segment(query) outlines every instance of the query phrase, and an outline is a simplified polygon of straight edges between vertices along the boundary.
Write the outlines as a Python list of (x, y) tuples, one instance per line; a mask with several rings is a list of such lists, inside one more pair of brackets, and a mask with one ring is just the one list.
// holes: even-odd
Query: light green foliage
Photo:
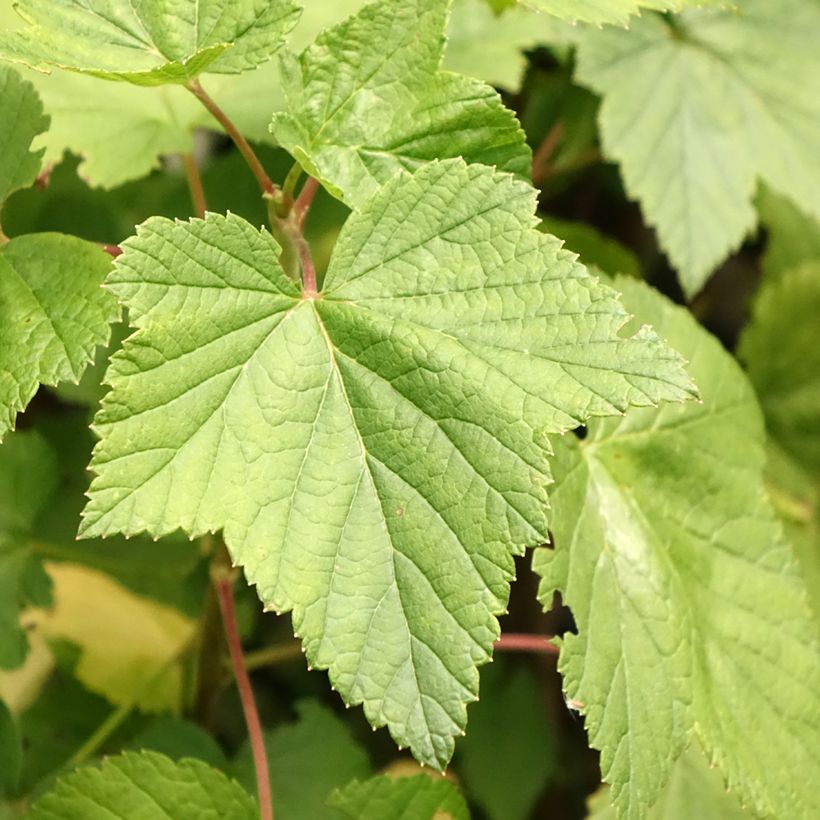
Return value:
[[(296, 723), (282, 726), (266, 734), (265, 741), (276, 817), (282, 820), (333, 820), (345, 816), (325, 805), (333, 790), (346, 785), (353, 779), (366, 777), (372, 772), (366, 751), (356, 742), (347, 728), (331, 711), (317, 702), (306, 700), (297, 704), (299, 719)], [(239, 754), (232, 775), (251, 792), (255, 787), (255, 769), (250, 749), (247, 744)]]
[(217, 73), (237, 73), (251, 69), (268, 60), (298, 19), (298, 7), (289, 0), (158, 0), (136, 4), (127, 0), (28, 0), (15, 6), (28, 24), (24, 29), (0, 33), (0, 56), (35, 67), (54, 66), (111, 80), (119, 80), (147, 86), (186, 82), (206, 70)]
[(292, 613), (312, 666), (330, 669), (331, 680), (349, 703), (362, 703), (373, 725), (386, 725), (426, 763), (444, 765), (465, 722), (465, 703), (476, 698), (479, 664), (488, 660), (513, 572), (513, 555), (545, 539), (546, 433), (571, 429), (589, 416), (622, 412), (628, 405), (683, 399), (693, 392), (680, 358), (645, 327), (629, 339), (619, 334), (626, 317), (611, 291), (590, 277), (554, 239), (535, 231), (535, 191), (512, 177), (457, 161), (427, 164), (412, 175), (399, 174), (345, 223), (319, 298), (305, 297), (280, 268), (275, 240), (233, 215), (180, 224), (152, 218), (126, 244), (108, 284), (128, 307), (137, 332), (113, 358), (107, 377), (112, 386), (96, 419), (95, 477), (82, 529), (85, 535), (168, 533), (180, 527), (193, 536), (222, 528), (227, 545), (268, 608)]
[(19, 734), (13, 717), (5, 703), (0, 699), (0, 799), (13, 795), (17, 788), (22, 764), (22, 751)]
[[(753, 815), (743, 809), (734, 795), (727, 793), (719, 771), (708, 766), (707, 761), (695, 743), (672, 765), (669, 781), (664, 788), (658, 801), (645, 815), (646, 820), (749, 820)], [(610, 789), (602, 788), (589, 802), (589, 820), (616, 820), (617, 814), (611, 803)]]
[(38, 234), (18, 237), (0, 247), (0, 438), (13, 427), (17, 413), (24, 409), (41, 383), (53, 385), (66, 380), (78, 381), (87, 365), (92, 361), (95, 348), (109, 340), (109, 324), (117, 319), (119, 311), (115, 299), (100, 287), (110, 267), (110, 256), (90, 243), (61, 234)]
[(550, 14), (571, 22), (577, 21), (599, 25), (603, 23), (625, 25), (632, 22), (629, 18), (646, 10), (669, 11), (679, 11), (687, 6), (730, 5), (719, 0), (520, 0), (521, 4)]
[(254, 801), (247, 792), (220, 772), (197, 760), (189, 759), (176, 763), (164, 756), (154, 752), (127, 752), (115, 757), (107, 758), (100, 767), (84, 767), (62, 778), (55, 787), (36, 802), (27, 816), (31, 820), (111, 820), (115, 818), (196, 818), (200, 820), (257, 820), (259, 813)]
[(444, 44), (444, 32), (450, 0), (380, 0), (324, 34), (298, 58), (287, 52), (282, 56), (282, 77), (289, 110), (275, 115), (271, 127), (274, 137), (304, 168), (347, 204), (358, 207), (401, 168), (411, 171), (432, 160), (456, 156), (528, 177), (531, 156), (517, 121), (492, 88), (476, 80), (439, 70)]
[(764, 187), (759, 193), (756, 202), (761, 224), (767, 230), (767, 241), (763, 264), (765, 274), (768, 279), (777, 278), (808, 261), (820, 259), (820, 219), (813, 218), (804, 214), (787, 199)]
[(54, 489), (57, 469), (56, 459), (50, 447), (38, 434), (31, 432), (19, 432), (10, 436), (0, 447), (0, 669), (10, 669), (19, 666), (25, 659), (28, 649), (28, 643), (25, 631), (19, 624), (19, 609), (22, 605), (45, 606), (51, 602), (51, 584), (42, 566), (27, 547), (27, 536)]
[(49, 120), (43, 113), (42, 104), (33, 86), (21, 78), (20, 73), (0, 63), (0, 109), (2, 113), (0, 120), (0, 207), (9, 194), (18, 189), (27, 187), (33, 183), (40, 169), (41, 151), (33, 152), (29, 150), (35, 137), (47, 129)]
[(803, 820), (819, 816), (820, 793), (806, 785), (820, 781), (820, 716), (816, 696), (820, 688), (820, 654), (803, 584), (791, 549), (785, 542), (763, 488), (764, 438), (762, 419), (751, 387), (731, 357), (685, 312), (635, 280), (619, 279), (625, 305), (691, 358), (690, 370), (701, 391), (702, 403), (631, 411), (622, 419), (591, 423), (585, 440), (555, 440), (552, 530), (556, 549), (538, 549), (533, 562), (542, 579), (538, 598), (548, 607), (557, 588), (573, 611), (579, 634), (566, 634), (559, 663), (568, 696), (584, 714), (591, 744), (602, 751), (601, 766), (621, 817), (640, 818), (656, 798), (693, 728), (735, 792), (765, 813)]
[(527, 820), (532, 817), (535, 802), (557, 770), (558, 762), (552, 731), (547, 719), (545, 703), (540, 683), (528, 666), (506, 663), (503, 656), (481, 670), (481, 699), (468, 710), (467, 734), (459, 743), (457, 749), (457, 769), (467, 792), (484, 810), (489, 820)]
[(632, 22), (628, 33), (618, 29), (590, 30), (579, 39), (577, 79), (604, 95), (599, 117), (605, 153), (620, 163), (626, 189), (642, 203), (646, 220), (657, 228), (660, 241), (677, 270), (685, 292), (691, 296), (698, 292), (715, 268), (738, 246), (757, 220), (751, 203), (758, 177), (799, 204), (806, 212), (820, 217), (820, 167), (815, 149), (820, 142), (820, 73), (816, 69), (816, 52), (820, 29), (820, 5), (802, 0), (745, 0), (738, 11), (696, 10), (684, 14), (673, 23), (652, 15)]
[(392, 778), (386, 775), (375, 777), (363, 782), (355, 781), (342, 790), (335, 793), (329, 802), (351, 820), (437, 820), (469, 820), (469, 811), (464, 799), (452, 783), (443, 779), (434, 779), (424, 773), (410, 777)]
[(775, 441), (820, 481), (820, 346), (817, 341), (818, 318), (820, 314), (820, 258), (782, 275), (778, 280), (764, 283), (755, 301), (752, 319), (744, 332), (737, 355), (744, 361), (763, 408), (768, 429)]
[(578, 254), (581, 262), (590, 269), (597, 269), (609, 275), (626, 274), (632, 276), (640, 276), (640, 264), (634, 253), (616, 240), (600, 232), (593, 227), (581, 222), (574, 222), (547, 216), (542, 216), (540, 229), (561, 239), (568, 250)]

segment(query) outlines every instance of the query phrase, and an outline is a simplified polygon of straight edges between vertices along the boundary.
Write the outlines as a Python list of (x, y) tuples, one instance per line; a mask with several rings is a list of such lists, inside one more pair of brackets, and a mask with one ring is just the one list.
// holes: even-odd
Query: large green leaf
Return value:
[(108, 283), (128, 307), (137, 332), (113, 358), (107, 377), (112, 386), (96, 419), (95, 477), (82, 529), (85, 536), (147, 531), (158, 536), (181, 528), (193, 536), (223, 528), (226, 543), (269, 610), (290, 611), (312, 666), (329, 669), (333, 683), (348, 702), (362, 703), (372, 724), (385, 725), (423, 761), (441, 767), (466, 721), (465, 704), (477, 697), (478, 665), (488, 660), (506, 602), (515, 554), (546, 539), (546, 433), (571, 429), (588, 416), (620, 412), (628, 405), (683, 399), (694, 392), (680, 360), (646, 327), (629, 339), (619, 334), (626, 317), (610, 290), (593, 279), (557, 241), (536, 231), (535, 190), (507, 175), (452, 159), (397, 176), (345, 223), (320, 295), (304, 293), (283, 272), (274, 238), (233, 215), (181, 223), (152, 218), (127, 242)]
[(401, 168), (412, 170), (434, 159), (461, 157), (525, 176), (529, 175), (530, 153), (516, 119), (492, 88), (471, 78), (439, 70), (444, 44), (444, 30), (451, 0), (379, 0), (317, 38), (316, 42), (298, 58), (286, 52), (282, 58), (282, 76), (289, 110), (275, 115), (270, 129), (277, 141), (334, 194), (352, 206), (359, 206)]
[[(709, 767), (701, 751), (693, 745), (672, 765), (669, 779), (658, 801), (645, 815), (646, 820), (748, 820), (753, 816), (743, 809), (735, 796), (727, 792), (718, 771)], [(611, 803), (610, 788), (602, 788), (589, 802), (589, 820), (616, 820), (617, 814)]]
[(40, 562), (27, 547), (27, 536), (36, 518), (50, 498), (57, 480), (57, 464), (53, 451), (39, 434), (28, 431), (20, 431), (10, 436), (0, 447), (0, 668), (7, 669), (18, 667), (25, 660), (28, 650), (28, 641), (25, 629), (19, 624), (19, 608), (26, 605), (43, 606), (51, 602), (51, 587), (49, 579)]
[(820, 312), (820, 258), (782, 275), (778, 280), (764, 283), (755, 301), (752, 318), (742, 337), (738, 352), (758, 393), (770, 434), (795, 460), (815, 475), (820, 483), (820, 346), (817, 335)]
[(660, 241), (678, 270), (685, 293), (693, 296), (716, 268), (756, 224), (752, 200), (758, 177), (799, 204), (806, 212), (820, 217), (820, 164), (816, 159), (816, 147), (820, 141), (820, 73), (816, 68), (816, 48), (820, 32), (820, 5), (802, 0), (745, 0), (738, 11), (694, 10), (670, 22), (654, 15), (633, 21), (628, 32), (615, 29), (590, 30), (580, 38), (577, 77), (604, 96), (599, 118), (605, 152), (619, 162), (628, 192), (641, 202), (647, 221), (657, 228)]
[(464, 799), (452, 783), (443, 779), (433, 779), (424, 773), (410, 777), (392, 778), (385, 774), (363, 782), (355, 781), (333, 795), (328, 803), (353, 820), (462, 820), (469, 820), (469, 811)]
[[(358, 744), (345, 724), (328, 709), (315, 701), (306, 700), (297, 703), (298, 722), (281, 726), (265, 735), (265, 742), (276, 817), (282, 820), (335, 820), (344, 815), (326, 806), (327, 797), (337, 788), (344, 786), (355, 778), (366, 778), (372, 770), (366, 751)], [(251, 748), (246, 744), (241, 750), (231, 774), (249, 790), (255, 789), (256, 777)]]
[(175, 762), (156, 752), (127, 753), (106, 759), (100, 767), (84, 767), (62, 778), (55, 787), (36, 802), (27, 816), (31, 820), (111, 820), (115, 818), (196, 818), (200, 820), (258, 820), (259, 813), (254, 800), (247, 792), (220, 772), (199, 761), (191, 759)]
[(33, 86), (22, 79), (19, 73), (7, 66), (0, 64), (0, 107), (3, 113), (0, 123), (0, 207), (9, 194), (18, 189), (27, 187), (33, 183), (39, 171), (42, 152), (31, 152), (30, 148), (34, 138), (47, 129), (49, 120), (43, 113), (42, 104)]
[(28, 0), (15, 6), (28, 24), (25, 28), (0, 33), (0, 56), (35, 67), (54, 66), (111, 80), (127, 81), (139, 85), (160, 85), (168, 83), (184, 83), (206, 70), (217, 73), (237, 73), (251, 69), (268, 60), (282, 44), (284, 36), (298, 20), (298, 7), (290, 0), (162, 0), (134, 3), (129, 0)]
[(722, 0), (520, 0), (521, 4), (572, 22), (578, 21), (597, 24), (627, 24), (631, 15), (640, 14), (642, 10), (679, 11), (687, 6), (732, 5)]
[(638, 281), (621, 279), (625, 304), (691, 358), (690, 369), (702, 393), (702, 404), (630, 411), (623, 419), (591, 423), (585, 439), (555, 440), (552, 532), (556, 549), (539, 549), (533, 565), (543, 577), (538, 598), (549, 607), (554, 590), (560, 590), (578, 625), (578, 635), (565, 635), (559, 663), (568, 697), (584, 713), (592, 745), (601, 750), (601, 767), (622, 817), (639, 818), (656, 799), (675, 758), (683, 751), (693, 727), (734, 791), (765, 813), (808, 820), (820, 814), (820, 793), (810, 785), (820, 781), (820, 708), (820, 653), (800, 573), (767, 499), (763, 482), (765, 454), (762, 418), (750, 385), (732, 358), (687, 314)]
[(101, 285), (110, 267), (111, 258), (98, 247), (78, 239), (60, 234), (36, 234), (15, 238), (0, 247), (0, 438), (14, 426), (17, 413), (24, 409), (41, 384), (54, 385), (61, 381), (78, 381), (87, 365), (91, 362), (96, 347), (108, 341), (111, 323), (118, 317), (119, 309), (113, 296), (102, 289)]

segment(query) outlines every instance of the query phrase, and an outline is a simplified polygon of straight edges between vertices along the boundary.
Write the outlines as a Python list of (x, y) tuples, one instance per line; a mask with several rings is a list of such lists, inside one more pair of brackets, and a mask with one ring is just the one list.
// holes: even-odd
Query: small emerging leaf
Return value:
[(290, 0), (172, 0), (134, 3), (127, 0), (27, 0), (15, 7), (29, 25), (18, 31), (0, 32), (0, 56), (38, 68), (54, 66), (111, 80), (127, 81), (139, 85), (159, 85), (167, 83), (185, 83), (205, 70), (217, 73), (237, 73), (251, 69), (270, 58), (281, 45), (284, 36), (298, 20), (298, 7)]

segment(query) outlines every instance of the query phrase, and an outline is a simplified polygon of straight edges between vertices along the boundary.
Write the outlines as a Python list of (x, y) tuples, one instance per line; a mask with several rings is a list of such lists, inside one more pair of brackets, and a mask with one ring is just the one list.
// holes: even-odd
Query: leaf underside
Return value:
[(92, 487), (82, 529), (85, 535), (186, 532), (193, 536), (223, 528), (226, 543), (268, 609), (290, 611), (312, 665), (329, 669), (332, 682), (348, 702), (361, 703), (374, 726), (388, 724), (397, 740), (430, 765), (444, 766), (466, 721), (465, 704), (477, 697), (477, 666), (489, 659), (513, 573), (513, 555), (546, 539), (546, 433), (572, 429), (589, 416), (622, 412), (629, 405), (681, 399), (693, 393), (679, 357), (645, 328), (629, 339), (618, 335), (626, 317), (610, 290), (591, 278), (555, 240), (536, 231), (534, 189), (492, 169), (452, 160), (400, 175), (347, 220), (318, 298), (305, 297), (278, 265), (279, 249), (272, 237), (232, 215), (180, 223), (151, 218), (127, 243), (108, 282), (139, 330), (113, 358), (106, 378), (112, 386), (94, 423), (101, 440), (94, 451)]
[(592, 422), (584, 441), (555, 441), (552, 529), (556, 550), (537, 550), (533, 566), (543, 576), (538, 598), (549, 607), (554, 590), (560, 590), (578, 625), (578, 634), (565, 636), (559, 664), (568, 697), (581, 706), (592, 745), (602, 751), (601, 765), (620, 817), (643, 818), (668, 776), (671, 762), (685, 747), (693, 728), (732, 789), (763, 813), (809, 820), (820, 812), (817, 791), (805, 788), (820, 779), (820, 722), (816, 694), (820, 689), (820, 655), (803, 584), (791, 547), (786, 544), (765, 493), (762, 474), (765, 459), (763, 427), (752, 389), (732, 358), (689, 315), (636, 281), (621, 279), (625, 303), (691, 358), (690, 369), (702, 393), (703, 404), (629, 411), (623, 420)]
[(752, 200), (758, 178), (795, 201), (808, 213), (820, 217), (820, 165), (816, 160), (816, 147), (820, 142), (820, 73), (816, 69), (816, 45), (820, 32), (820, 5), (793, 0), (773, 4), (767, 0), (747, 0), (737, 10), (692, 10), (679, 17), (674, 28), (660, 17), (648, 16), (632, 22), (627, 32), (614, 29), (588, 30), (579, 39), (577, 79), (604, 96), (599, 118), (605, 154), (619, 162), (627, 191), (640, 201), (647, 221), (657, 228), (660, 243), (668, 253), (687, 295), (695, 295), (720, 263), (738, 246), (757, 221)]

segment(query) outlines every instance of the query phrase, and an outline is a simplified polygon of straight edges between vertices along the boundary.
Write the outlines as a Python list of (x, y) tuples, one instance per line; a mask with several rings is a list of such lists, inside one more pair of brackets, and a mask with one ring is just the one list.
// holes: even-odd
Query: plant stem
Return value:
[(531, 634), (509, 633), (505, 633), (495, 642), (494, 647), (496, 651), (526, 652), (530, 652), (542, 654), (557, 655), (560, 649), (549, 642), (550, 636)]
[(302, 231), (314, 197), (319, 187), (319, 183), (317, 179), (313, 177), (309, 177), (305, 183), (294, 205), (294, 210), (296, 217), (298, 227)]
[(190, 192), (195, 215), (199, 218), (204, 218), (207, 207), (206, 199), (201, 177), (197, 163), (192, 153), (186, 153), (182, 155), (183, 163)]
[(84, 743), (71, 755), (66, 764), (70, 768), (74, 768), (80, 765), (93, 755), (128, 717), (135, 708), (135, 701), (131, 700), (115, 709)]
[(114, 258), (117, 257), (123, 253), (122, 249), (117, 245), (106, 244), (102, 244), (101, 247), (104, 251)]
[(245, 655), (245, 663), (247, 671), (252, 671), (258, 668), (276, 664), (297, 658), (302, 657), (302, 648), (300, 642), (296, 641), (291, 641), (287, 643), (271, 646)]
[(2, 227), (2, 225), (0, 225), (0, 245), (6, 244), (10, 241), (9, 237), (6, 235)]
[(226, 132), (231, 138), (242, 155), (257, 180), (263, 195), (273, 197), (278, 191), (277, 186), (272, 182), (252, 148), (227, 115), (207, 93), (202, 87), (198, 80), (193, 79), (186, 86), (202, 103), (205, 107), (223, 127)]
[(534, 183), (542, 182), (551, 174), (551, 160), (564, 135), (565, 127), (563, 121), (557, 121), (548, 132), (540, 145), (533, 155), (532, 170), (532, 178)]
[(302, 173), (302, 169), (298, 162), (295, 162), (289, 172), (282, 187), (281, 216), (286, 217), (290, 212), (293, 205), (293, 196), (296, 185)]
[(233, 580), (226, 572), (214, 573), (213, 582), (217, 593), (233, 668), (242, 704), (255, 766), (261, 820), (274, 820), (268, 762), (261, 725), (252, 688), (244, 660), (236, 618), (233, 596)]

